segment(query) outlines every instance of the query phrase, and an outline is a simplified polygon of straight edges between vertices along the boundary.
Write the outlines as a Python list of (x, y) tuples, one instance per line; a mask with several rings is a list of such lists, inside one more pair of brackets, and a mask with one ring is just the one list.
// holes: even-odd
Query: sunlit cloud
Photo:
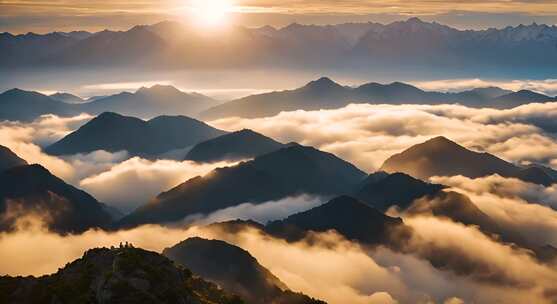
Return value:
[[(217, 16), (221, 21), (231, 17), (235, 23), (254, 25), (282, 25), (296, 21), (303, 23), (334, 23), (355, 21), (362, 22), (371, 20), (385, 22), (403, 19), (409, 16), (420, 16), (429, 20), (439, 20), (469, 27), (477, 27), (479, 23), (490, 27), (494, 19), (500, 20), (496, 24), (505, 24), (527, 21), (556, 22), (557, 4), (550, 0), (529, 1), (521, 0), (491, 0), (485, 1), (467, 0), (463, 1), (395, 0), (380, 1), (376, 0), (362, 0), (328, 1), (310, 0), (305, 1), (289, 0), (284, 1), (274, 0), (263, 1), (255, 0), (228, 0), (225, 9), (208, 9), (209, 13), (196, 14), (196, 18), (191, 18), (191, 13), (199, 9), (195, 0), (171, 0), (155, 1), (151, 0), (121, 1), (105, 1), (99, 0), (89, 1), (75, 0), (43, 1), (33, 0), (23, 1), (13, 0), (0, 2), (0, 15), (7, 26), (13, 31), (22, 32), (33, 30), (43, 32), (57, 30), (83, 29), (101, 30), (107, 27), (123, 29), (139, 24), (159, 22), (163, 20), (196, 20), (199, 15), (206, 16), (203, 23)], [(229, 17), (222, 19), (222, 11), (230, 11)], [(221, 2), (224, 0), (211, 0), (202, 2), (211, 3)]]
[(343, 158), (370, 172), (377, 170), (387, 158), (414, 145), (440, 135), (445, 136), (471, 149), (490, 152), (506, 160), (519, 163), (538, 162), (550, 164), (557, 158), (557, 141), (549, 133), (557, 131), (557, 126), (554, 122), (557, 115), (557, 102), (546, 104), (531, 104), (508, 110), (478, 109), (455, 105), (379, 105), (355, 104), (339, 109), (332, 110), (284, 112), (272, 117), (251, 119), (235, 118), (226, 118), (210, 122), (216, 127), (227, 130), (252, 129), (283, 142), (298, 142), (305, 145), (314, 146)]
[[(416, 238), (409, 244), (416, 254), (404, 254), (383, 248), (369, 249), (348, 241), (333, 232), (312, 235), (312, 242), (302, 241), (291, 243), (265, 235), (256, 230), (248, 229), (230, 233), (215, 227), (210, 228), (194, 227), (187, 230), (157, 226), (143, 226), (130, 230), (110, 232), (91, 230), (79, 235), (61, 236), (47, 232), (41, 227), (39, 218), (33, 217), (27, 219), (31, 226), (10, 234), (0, 233), (0, 268), (3, 274), (18, 275), (40, 275), (54, 272), (68, 262), (80, 257), (88, 248), (117, 246), (121, 242), (130, 242), (135, 246), (159, 252), (181, 241), (194, 236), (210, 239), (220, 239), (249, 251), (263, 266), (267, 268), (290, 288), (327, 301), (332, 304), (352, 303), (363, 304), (398, 303), (467, 303), (520, 302), (551, 303), (550, 299), (544, 297), (544, 291), (549, 291), (557, 274), (550, 267), (537, 263), (527, 255), (508, 246), (499, 244), (483, 235), (475, 228), (429, 218), (417, 218), (409, 220), (409, 224), (416, 230)], [(424, 257), (431, 258), (432, 249), (452, 252), (459, 257), (456, 261), (463, 259), (474, 265), (485, 265), (486, 269), (470, 268), (470, 275), (456, 275), (450, 271), (435, 269)], [(519, 285), (509, 286), (484, 282), (476, 279), (487, 269), (493, 271), (493, 275), (502, 275), (518, 280)]]
[(474, 89), (474, 88), (491, 87), (499, 87), (503, 89), (514, 91), (525, 90), (529, 90), (553, 96), (557, 95), (557, 79), (535, 80), (514, 80), (508, 81), (484, 80), (477, 78), (475, 79), (456, 79), (444, 80), (422, 81), (413, 81), (411, 83), (425, 90), (434, 91), (453, 92), (457, 92)]
[(128, 212), (147, 203), (151, 199), (160, 193), (170, 189), (185, 181), (198, 176), (202, 176), (217, 168), (232, 166), (237, 163), (222, 162), (207, 164), (200, 164), (189, 161), (156, 160), (152, 161), (135, 157), (115, 165), (103, 172), (85, 178), (79, 182), (79, 186), (90, 193), (98, 199), (122, 210)]

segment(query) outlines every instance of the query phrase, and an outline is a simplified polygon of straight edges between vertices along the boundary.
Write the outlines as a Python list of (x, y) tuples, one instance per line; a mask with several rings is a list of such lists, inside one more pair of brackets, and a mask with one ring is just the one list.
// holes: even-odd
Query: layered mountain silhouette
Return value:
[(350, 193), (366, 176), (361, 170), (329, 153), (322, 152), (314, 148), (297, 145), (293, 145), (258, 157), (251, 161), (245, 162), (233, 167), (217, 169), (203, 177), (198, 177), (191, 179), (172, 189), (159, 195), (149, 203), (139, 208), (121, 220), (120, 225), (125, 227), (149, 223), (161, 223), (179, 221), (196, 214), (208, 214), (217, 210), (238, 205), (244, 203), (251, 203), (255, 204), (287, 197), (299, 194), (310, 194), (330, 196)]
[[(231, 27), (209, 39), (194, 29), (179, 23), (165, 22), (148, 26), (136, 26), (126, 31), (104, 31), (96, 33), (62, 33), (14, 35), (7, 33), (0, 34), (0, 47), (4, 51), (0, 63), (7, 68), (38, 67), (135, 67), (139, 63), (145, 66), (162, 69), (191, 68), (229, 68), (274, 66), (278, 63), (286, 67), (308, 67), (354, 69), (380, 72), (398, 70), (434, 71), (454, 77), (466, 73), (481, 73), (494, 76), (508, 74), (530, 78), (541, 78), (551, 74), (551, 69), (557, 62), (555, 43), (557, 39), (557, 26), (535, 24), (484, 30), (460, 30), (436, 23), (424, 22), (417, 18), (387, 24), (371, 23), (328, 25), (324, 26), (293, 24), (278, 29), (268, 26), (257, 28)], [(454, 73), (458, 69), (461, 74)]]
[(27, 162), (25, 160), (21, 158), (13, 152), (8, 148), (4, 146), (0, 145), (0, 172), (14, 167), (20, 166), (27, 165)]
[(227, 134), (195, 145), (186, 155), (185, 160), (190, 160), (198, 162), (216, 162), (226, 160), (241, 160), (253, 158), (279, 149), (285, 146), (285, 145), (263, 135), (248, 129), (243, 130)]
[(61, 116), (69, 116), (79, 114), (71, 106), (61, 101), (57, 100), (36, 92), (25, 91), (18, 89), (13, 89), (0, 94), (0, 120), (25, 121), (31, 121), (45, 114), (53, 114)]
[(390, 84), (368, 83), (354, 88), (340, 85), (329, 78), (324, 77), (309, 83), (298, 89), (254, 95), (231, 101), (214, 107), (203, 112), (200, 116), (206, 119), (212, 119), (235, 116), (252, 118), (276, 115), (283, 111), (331, 109), (341, 108), (351, 103), (392, 104), (428, 104), (457, 103), (475, 107), (485, 107), (510, 108), (529, 103), (555, 101), (555, 98), (529, 91), (511, 92), (496, 88), (482, 88), (456, 93), (429, 92), (401, 82), (395, 82)]
[(170, 114), (175, 115), (196, 116), (202, 111), (215, 105), (216, 101), (206, 96), (196, 93), (185, 93), (171, 86), (156, 85), (149, 88), (142, 88), (134, 93), (124, 92), (115, 95), (94, 97), (86, 100), (68, 93), (59, 93), (49, 96), (36, 92), (13, 89), (0, 94), (0, 120), (7, 120), (32, 121), (45, 114), (54, 114), (60, 116), (72, 116), (84, 113), (96, 115), (106, 112), (115, 112), (124, 115), (148, 118)]
[(348, 239), (360, 242), (366, 244), (386, 244), (390, 242), (392, 233), (396, 230), (404, 227), (401, 219), (390, 217), (362, 202), (354, 198), (347, 196), (340, 196), (320, 206), (301, 213), (292, 215), (285, 219), (271, 222), (266, 225), (265, 230), (272, 235), (287, 239), (289, 241), (297, 241), (306, 237), (308, 232), (325, 232), (330, 230), (334, 230)]
[(115, 112), (123, 115), (147, 118), (163, 115), (174, 115), (195, 116), (204, 110), (216, 104), (216, 101), (206, 96), (196, 93), (186, 93), (179, 90), (172, 86), (155, 85), (149, 88), (144, 87), (133, 93), (126, 92), (102, 98), (98, 98), (79, 106), (79, 111), (95, 115), (105, 112)]
[(112, 221), (112, 217), (104, 205), (100, 203), (89, 194), (70, 185), (53, 175), (46, 169), (39, 165), (27, 165), (16, 167), (0, 172), (0, 231), (10, 231), (16, 229), (18, 222), (28, 216), (41, 219), (43, 223), (49, 230), (60, 233), (69, 233), (82, 232), (90, 228), (107, 228)]
[(225, 134), (225, 132), (214, 128), (200, 121), (183, 116), (161, 116), (147, 121), (110, 112), (105, 112), (70, 134), (45, 149), (47, 153), (54, 155), (67, 155), (81, 153), (87, 153), (99, 150), (111, 152), (126, 151), (132, 155), (139, 155), (149, 157), (153, 157), (172, 150), (181, 149), (191, 146), (203, 141)]
[(399, 82), (389, 84), (369, 83), (356, 87), (343, 86), (324, 76), (298, 89), (253, 95), (217, 105), (216, 101), (206, 96), (195, 93), (185, 93), (171, 86), (156, 85), (150, 88), (142, 88), (134, 93), (124, 92), (115, 95), (95, 97), (80, 102), (78, 97), (67, 93), (48, 96), (39, 93), (13, 89), (0, 94), (0, 119), (30, 121), (46, 114), (53, 114), (61, 116), (70, 116), (85, 113), (96, 115), (105, 112), (114, 112), (124, 115), (145, 118), (171, 114), (212, 119), (234, 116), (253, 118), (275, 115), (283, 111), (331, 109), (343, 107), (351, 103), (392, 104), (451, 104), (458, 103), (473, 107), (510, 108), (534, 102), (547, 102), (556, 101), (557, 97), (552, 97), (526, 90), (514, 92), (492, 87), (475, 89), (458, 93), (447, 93), (422, 90), (411, 85)]
[(71, 104), (77, 104), (81, 103), (86, 102), (86, 100), (78, 96), (68, 93), (59, 92), (48, 96), (52, 98), (59, 101)]
[(54, 274), (37, 278), (33, 277), (0, 277), (0, 302), (9, 304), (22, 303), (38, 304), (43, 303), (187, 303), (210, 304), (240, 304), (245, 303), (239, 297), (228, 294), (215, 285), (193, 275), (190, 270), (177, 266), (169, 259), (157, 253), (130, 247), (126, 247), (109, 249), (105, 248), (92, 249), (86, 252), (83, 257), (68, 264)]
[(325, 303), (300, 294), (291, 292), (285, 284), (264, 267), (248, 252), (238, 247), (219, 240), (209, 240), (198, 238), (190, 238), (164, 250), (162, 254), (175, 262), (189, 269), (194, 273), (216, 284), (230, 293), (239, 295), (249, 303), (258, 304), (298, 304)]
[(480, 153), (469, 150), (444, 137), (437, 137), (420, 144), (416, 145), (406, 150), (387, 159), (380, 169), (387, 172), (403, 172), (415, 177), (422, 179), (427, 179), (433, 176), (452, 176), (461, 175), (472, 178), (484, 177), (490, 175), (496, 174), (506, 177), (518, 178), (527, 182), (544, 185), (551, 185), (556, 181), (552, 175), (547, 173), (548, 168), (543, 169), (537, 166), (525, 168), (520, 167), (505, 161), (489, 153)]
[(383, 212), (387, 211), (391, 207), (396, 206), (401, 209), (407, 209), (415, 200), (425, 196), (432, 196), (437, 194), (444, 189), (444, 185), (435, 184), (431, 184), (414, 178), (408, 175), (401, 173), (387, 174), (383, 172), (379, 172), (370, 175), (361, 185), (354, 196), (360, 200), (374, 207)]

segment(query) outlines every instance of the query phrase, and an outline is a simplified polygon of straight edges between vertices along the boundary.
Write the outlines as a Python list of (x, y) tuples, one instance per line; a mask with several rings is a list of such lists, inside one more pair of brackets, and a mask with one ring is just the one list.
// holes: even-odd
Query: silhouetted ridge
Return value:
[(150, 203), (143, 206), (121, 220), (120, 224), (124, 226), (131, 226), (147, 223), (160, 223), (178, 221), (195, 214), (207, 214), (217, 210), (238, 205), (247, 202), (256, 204), (301, 194), (310, 194), (332, 196), (350, 193), (365, 177), (365, 173), (349, 163), (342, 160), (331, 154), (309, 147), (294, 145), (257, 157), (251, 161), (242, 163), (237, 166), (217, 169), (203, 177), (199, 177), (191, 179), (166, 192), (162, 193)]
[(219, 240), (207, 240), (199, 238), (190, 238), (170, 248), (164, 249), (163, 254), (175, 262), (188, 268), (194, 273), (220, 286), (227, 292), (239, 295), (249, 303), (258, 304), (298, 304), (323, 303), (306, 296), (289, 291), (287, 286), (263, 266), (248, 252), (238, 247)]
[(308, 231), (323, 232), (330, 230), (335, 230), (348, 239), (357, 241), (368, 244), (380, 244), (389, 242), (391, 230), (400, 227), (404, 224), (401, 219), (387, 216), (377, 210), (354, 198), (347, 196), (342, 196), (334, 199), (325, 204), (302, 213), (294, 214), (283, 220), (276, 221), (269, 223), (266, 227), (266, 231), (276, 236), (283, 237), (290, 241), (296, 241), (301, 239), (306, 236)]
[(0, 216), (0, 230), (5, 231), (13, 230), (18, 220), (27, 215), (43, 218), (45, 226), (54, 232), (65, 233), (81, 232), (91, 228), (106, 228), (112, 221), (111, 215), (106, 211), (105, 207), (84, 191), (77, 189), (53, 175), (46, 169), (39, 165), (30, 165), (11, 168), (0, 173)]
[(387, 159), (380, 170), (388, 172), (403, 172), (415, 177), (422, 179), (427, 179), (433, 176), (452, 176), (461, 175), (473, 178), (484, 177), (489, 175), (498, 174), (504, 177), (514, 177), (529, 182), (546, 185), (549, 185), (557, 181), (539, 169), (522, 168), (507, 162), (489, 153), (480, 153), (469, 150), (444, 137), (437, 137), (423, 143), (411, 147), (406, 150)]
[(132, 155), (137, 155), (149, 157), (153, 157), (172, 150), (185, 148), (205, 140), (225, 134), (225, 132), (211, 127), (200, 121), (182, 116), (160, 116), (148, 121), (144, 121), (138, 118), (125, 116), (110, 112), (104, 112), (80, 128), (45, 149), (47, 153), (54, 155), (64, 155), (82, 153), (88, 153), (99, 150), (111, 152), (126, 151)]
[(81, 258), (71, 262), (54, 274), (38, 278), (30, 277), (0, 277), (0, 302), (5, 303), (78, 303), (82, 302), (93, 303), (187, 303), (210, 304), (240, 304), (244, 303), (241, 299), (226, 293), (213, 284), (193, 275), (190, 270), (177, 266), (169, 259), (159, 254), (131, 247), (127, 247), (114, 249), (100, 248), (88, 250)]
[(239, 160), (253, 158), (282, 148), (284, 145), (270, 138), (250, 130), (245, 129), (243, 130), (227, 134), (198, 144), (188, 152), (185, 159), (200, 162), (215, 162), (225, 160)]
[(376, 208), (381, 211), (386, 211), (395, 205), (401, 209), (405, 209), (411, 205), (414, 200), (426, 196), (434, 195), (440, 192), (445, 187), (442, 185), (427, 183), (402, 173), (397, 173), (381, 176), (376, 173), (367, 178), (356, 192), (355, 196), (362, 201)]
[(422, 90), (412, 85), (400, 82), (394, 82), (389, 84), (369, 83), (353, 88), (341, 85), (328, 78), (323, 77), (297, 89), (253, 95), (234, 100), (211, 108), (201, 113), (202, 118), (211, 119), (236, 116), (250, 118), (272, 116), (284, 111), (332, 109), (340, 108), (352, 103), (385, 104), (452, 104), (457, 103), (472, 107), (512, 108), (521, 105), (533, 102), (545, 102), (554, 101), (555, 98), (531, 92), (513, 92), (495, 88), (477, 89), (456, 93), (431, 92)]
[(0, 171), (4, 171), (4, 170), (23, 165), (27, 165), (26, 161), (22, 159), (8, 148), (4, 146), (0, 145)]

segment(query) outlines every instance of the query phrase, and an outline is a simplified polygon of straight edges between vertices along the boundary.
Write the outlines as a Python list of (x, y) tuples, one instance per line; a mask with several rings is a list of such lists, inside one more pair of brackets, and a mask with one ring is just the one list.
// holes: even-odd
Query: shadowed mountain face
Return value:
[(241, 299), (226, 293), (213, 284), (193, 275), (189, 270), (177, 266), (169, 259), (156, 253), (134, 248), (125, 248), (111, 249), (102, 248), (88, 250), (83, 257), (70, 263), (53, 275), (45, 276), (39, 278), (29, 277), (24, 278), (0, 277), (0, 302), (9, 304), (24, 303), (34, 304), (45, 303), (186, 303), (209, 304), (240, 304), (244, 303)]
[(365, 178), (365, 174), (353, 165), (342, 160), (331, 154), (309, 147), (294, 145), (259, 157), (233, 167), (217, 169), (203, 177), (194, 178), (168, 191), (161, 194), (155, 199), (121, 220), (120, 224), (124, 226), (132, 226), (147, 223), (160, 223), (177, 221), (198, 213), (207, 214), (217, 210), (249, 202), (255, 204), (301, 194), (330, 195), (336, 195), (348, 193)]
[(381, 169), (387, 172), (403, 172), (415, 177), (422, 179), (427, 179), (433, 176), (452, 176), (461, 175), (473, 178), (483, 177), (494, 174), (498, 174), (504, 177), (511, 177), (518, 178), (525, 181), (545, 185), (550, 185), (557, 181), (544, 171), (544, 169), (537, 167), (523, 168), (516, 166), (488, 153), (480, 153), (469, 150), (443, 137), (437, 137), (426, 142), (412, 147), (401, 153), (393, 156), (386, 160)]
[(31, 121), (45, 114), (53, 114), (61, 116), (67, 116), (80, 114), (74, 110), (72, 106), (39, 93), (20, 90), (18, 89), (13, 89), (0, 94), (0, 120), (25, 121)]
[(343, 86), (325, 77), (311, 82), (305, 86), (294, 90), (268, 93), (250, 96), (228, 102), (214, 107), (202, 113), (201, 116), (206, 119), (212, 119), (235, 116), (252, 118), (276, 115), (283, 111), (331, 109), (343, 107), (351, 103), (392, 104), (427, 104), (458, 103), (474, 107), (485, 107), (510, 108), (533, 102), (546, 102), (556, 100), (551, 97), (529, 91), (521, 91), (516, 93), (496, 88), (477, 89), (456, 93), (427, 92), (407, 84), (396, 82), (389, 84), (368, 83), (355, 88)]
[(296, 241), (304, 238), (309, 231), (320, 232), (324, 232), (330, 230), (335, 230), (348, 239), (357, 241), (366, 244), (382, 244), (389, 243), (391, 234), (395, 229), (403, 227), (403, 223), (401, 219), (387, 216), (375, 209), (351, 197), (346, 196), (342, 196), (334, 199), (323, 205), (301, 213), (295, 214), (283, 220), (275, 221), (268, 224), (264, 229), (270, 234), (284, 238), (290, 241)]
[(191, 238), (163, 251), (163, 255), (177, 263), (189, 269), (194, 273), (220, 286), (228, 292), (239, 295), (249, 303), (258, 304), (298, 304), (323, 303), (301, 294), (297, 294), (288, 290), (287, 286), (262, 265), (248, 252), (240, 248), (218, 240), (207, 240), (199, 238)]
[(198, 144), (186, 155), (185, 160), (190, 160), (198, 162), (216, 162), (226, 160), (234, 161), (253, 158), (282, 148), (285, 145), (270, 138), (250, 130), (246, 129), (221, 136)]
[(202, 122), (183, 116), (162, 116), (146, 121), (134, 117), (130, 117), (108, 112), (100, 115), (83, 126), (45, 149), (47, 153), (54, 155), (66, 155), (92, 152), (98, 150), (104, 150), (109, 152), (126, 151), (132, 155), (138, 155), (152, 157), (171, 150), (186, 148), (199, 142), (225, 134), (225, 132), (211, 127)]
[(105, 211), (105, 207), (88, 194), (67, 184), (39, 165), (32, 165), (28, 166), (21, 166), (6, 170), (0, 173), (0, 225), (0, 231), (9, 231), (15, 229), (18, 223), (24, 216), (29, 215), (41, 218), (50, 230), (60, 233), (82, 232), (90, 228), (107, 227), (112, 221), (111, 215)]
[(411, 205), (413, 201), (424, 196), (433, 195), (438, 193), (445, 187), (442, 185), (427, 183), (402, 173), (387, 174), (380, 172), (371, 175), (365, 180), (357, 191), (355, 197), (379, 210), (384, 212), (393, 206), (397, 206), (401, 209), (405, 209)]
[(27, 165), (27, 162), (19, 157), (8, 148), (4, 146), (0, 145), (0, 172), (14, 167), (25, 165)]

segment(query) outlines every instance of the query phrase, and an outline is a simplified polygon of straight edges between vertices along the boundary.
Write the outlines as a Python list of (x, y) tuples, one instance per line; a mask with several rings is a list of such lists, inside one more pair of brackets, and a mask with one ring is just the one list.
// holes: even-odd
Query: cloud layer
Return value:
[[(195, 236), (211, 239), (220, 239), (248, 250), (263, 265), (276, 275), (292, 289), (323, 299), (333, 304), (348, 303), (491, 303), (495, 302), (512, 303), (551, 303), (544, 293), (550, 294), (557, 274), (554, 269), (538, 263), (524, 253), (509, 246), (499, 244), (480, 233), (477, 229), (434, 218), (417, 218), (407, 219), (408, 224), (415, 230), (415, 238), (407, 245), (413, 248), (413, 253), (404, 254), (383, 248), (366, 248), (346, 240), (332, 232), (311, 235), (312, 242), (303, 241), (291, 243), (265, 235), (256, 230), (248, 229), (233, 233), (228, 233), (217, 228), (194, 227), (186, 230), (156, 226), (145, 226), (126, 231), (110, 232), (91, 230), (80, 235), (60, 236), (43, 230), (36, 218), (31, 218), (34, 224), (16, 233), (0, 235), (0, 272), (14, 275), (41, 274), (54, 272), (65, 263), (81, 256), (86, 249), (99, 246), (109, 246), (128, 241), (139, 247), (160, 252), (165, 248), (187, 238)], [(471, 265), (466, 273), (455, 273), (454, 266), (444, 269), (432, 266), (428, 260), (434, 255), (449, 251), (454, 257), (453, 263), (467, 263)], [(487, 280), (499, 275), (506, 280), (498, 281)]]
[(443, 135), (471, 149), (490, 152), (509, 161), (518, 162), (538, 162), (551, 164), (557, 157), (557, 143), (553, 135), (557, 128), (557, 103), (531, 104), (508, 110), (486, 109), (478, 109), (455, 105), (403, 105), (399, 106), (383, 105), (353, 104), (343, 108), (333, 110), (284, 112), (272, 117), (254, 119), (226, 118), (211, 122), (214, 126), (227, 130), (249, 128), (284, 142), (294, 141), (317, 147), (352, 162), (364, 170), (376, 171), (388, 157), (409, 147), (436, 136)]

